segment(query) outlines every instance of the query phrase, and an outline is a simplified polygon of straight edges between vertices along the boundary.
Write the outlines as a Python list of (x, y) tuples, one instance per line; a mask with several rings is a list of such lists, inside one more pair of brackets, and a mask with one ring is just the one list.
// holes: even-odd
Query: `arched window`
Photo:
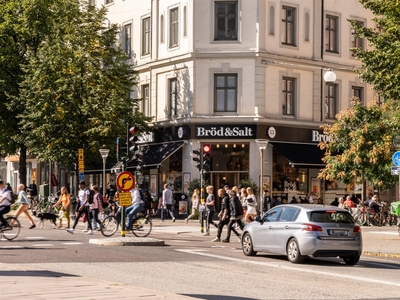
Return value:
[(275, 26), (275, 10), (274, 6), (270, 6), (270, 10), (269, 17), (270, 17), (269, 22), (269, 33), (270, 35), (274, 35), (275, 28), (274, 24)]

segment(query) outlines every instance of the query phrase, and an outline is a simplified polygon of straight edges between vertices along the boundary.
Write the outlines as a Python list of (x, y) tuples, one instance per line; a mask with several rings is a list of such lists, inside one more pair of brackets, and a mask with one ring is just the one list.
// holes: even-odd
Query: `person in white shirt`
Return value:
[(162, 200), (163, 210), (161, 214), (161, 218), (163, 222), (164, 221), (165, 215), (165, 210), (168, 210), (173, 222), (175, 222), (175, 218), (172, 209), (173, 199), (173, 195), (171, 190), (168, 188), (168, 184), (164, 184), (164, 190), (162, 194)]
[(11, 203), (12, 199), (11, 193), (8, 189), (4, 187), (4, 183), (3, 180), (0, 180), (0, 227), (7, 226), (7, 225), (4, 218), (4, 215), (7, 214), (10, 210)]
[(132, 205), (126, 208), (126, 214), (128, 219), (128, 223), (126, 229), (127, 230), (132, 230), (133, 216), (144, 209), (144, 202), (141, 198), (139, 190), (136, 188), (131, 191), (132, 199)]
[(69, 233), (73, 234), (74, 230), (78, 223), (80, 218), (83, 214), (84, 213), (86, 214), (86, 218), (88, 222), (88, 227), (89, 229), (86, 234), (91, 235), (93, 234), (92, 226), (90, 220), (89, 222), (90, 206), (89, 201), (90, 193), (89, 189), (85, 188), (85, 182), (80, 180), (79, 185), (79, 189), (78, 197), (80, 202), (79, 205), (78, 214), (76, 217), (72, 228), (66, 229)]

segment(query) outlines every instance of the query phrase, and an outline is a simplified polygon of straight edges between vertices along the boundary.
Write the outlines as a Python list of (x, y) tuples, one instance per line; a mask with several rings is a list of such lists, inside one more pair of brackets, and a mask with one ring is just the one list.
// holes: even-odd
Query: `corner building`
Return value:
[[(348, 19), (354, 19), (374, 28), (371, 12), (364, 9), (357, 0), (238, 0), (234, 1), (206, 0), (91, 0), (91, 5), (107, 6), (109, 20), (120, 25), (120, 42), (131, 63), (140, 74), (139, 81), (131, 96), (143, 99), (140, 110), (153, 118), (154, 134), (142, 138), (145, 168), (140, 183), (155, 196), (161, 191), (164, 183), (168, 183), (178, 199), (186, 192), (186, 182), (199, 177), (193, 158), (192, 150), (199, 149), (205, 144), (211, 145), (211, 169), (209, 180), (216, 189), (224, 184), (237, 185), (240, 180), (250, 178), (257, 182), (261, 179), (274, 196), (283, 196), (289, 199), (294, 195), (304, 195), (310, 192), (320, 195), (329, 203), (348, 188), (339, 182), (323, 182), (316, 177), (324, 165), (320, 158), (324, 155), (316, 145), (326, 138), (320, 128), (321, 124), (333, 122), (338, 112), (349, 107), (351, 98), (356, 95), (365, 103), (376, 98), (375, 92), (358, 78), (352, 69), (359, 65), (350, 52), (350, 47), (367, 47), (366, 41), (354, 37)], [(337, 77), (334, 82), (324, 82), (326, 68), (332, 68)], [(257, 140), (267, 140), (268, 144), (261, 154)]]

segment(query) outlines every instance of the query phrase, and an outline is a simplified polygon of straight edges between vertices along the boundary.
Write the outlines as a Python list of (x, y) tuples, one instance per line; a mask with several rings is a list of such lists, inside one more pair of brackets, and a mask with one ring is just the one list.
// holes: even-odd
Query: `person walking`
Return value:
[[(223, 189), (219, 189), (218, 192), (218, 196), (222, 199), (221, 204), (221, 208), (220, 212), (217, 216), (221, 219), (220, 220), (218, 224), (218, 229), (216, 238), (211, 241), (213, 242), (219, 242), (221, 241), (221, 237), (222, 231), (224, 226), (228, 225), (230, 221), (230, 211), (229, 196), (225, 192)], [(233, 228), (232, 229), (238, 237), (238, 235), (239, 235), (236, 230)]]
[(242, 188), (240, 193), (240, 197), (238, 194), (237, 196), (240, 200), (242, 204), (243, 210), (244, 215), (246, 215), (248, 207), (247, 204), (247, 198), (248, 194), (247, 193), (246, 188)]
[(252, 188), (250, 187), (249, 186), (246, 190), (247, 196), (246, 200), (247, 204), (247, 209), (245, 217), (245, 221), (248, 223), (254, 221), (257, 214), (257, 208), (256, 210), (257, 204), (257, 200), (254, 193)]
[(28, 186), (27, 191), (28, 189), (31, 200), (31, 205), (32, 203), (33, 202), (37, 202), (37, 198), (38, 194), (37, 187), (35, 180), (32, 180), (32, 183)]
[(99, 215), (102, 211), (103, 209), (102, 205), (103, 201), (103, 197), (99, 191), (99, 187), (96, 185), (92, 185), (92, 189), (94, 192), (93, 201), (90, 205), (90, 212), (88, 220), (88, 222), (91, 222), (93, 230), (101, 230), (101, 223), (99, 219)]
[(85, 187), (85, 182), (80, 180), (79, 185), (79, 190), (78, 194), (79, 202), (79, 206), (75, 220), (72, 228), (70, 228), (66, 229), (66, 231), (72, 234), (73, 234), (76, 227), (79, 221), (80, 217), (84, 214), (86, 214), (86, 218), (88, 222), (88, 227), (89, 229), (86, 234), (91, 235), (93, 234), (92, 226), (90, 221), (89, 220), (90, 209), (89, 204), (90, 191), (86, 188)]
[(166, 209), (169, 213), (172, 219), (172, 222), (175, 222), (175, 219), (174, 214), (172, 210), (173, 196), (172, 191), (169, 189), (168, 184), (164, 184), (164, 190), (162, 196), (162, 203), (164, 211), (164, 213), (162, 213), (162, 221), (164, 221), (165, 215), (165, 211)]
[[(61, 203), (61, 210), (64, 211), (64, 216), (66, 217), (67, 221), (67, 227), (65, 228), (70, 228), (70, 212), (71, 202), (70, 195), (66, 187), (62, 187), (60, 197), (57, 203), (52, 206), (54, 207), (58, 207)], [(60, 222), (57, 228), (61, 228), (62, 226), (62, 219), (64, 219), (60, 217)]]
[(236, 235), (239, 239), (240, 241), (240, 236), (233, 227), (234, 224), (237, 224), (242, 231), (243, 229), (242, 219), (243, 217), (243, 209), (240, 201), (236, 195), (236, 192), (232, 190), (230, 193), (229, 205), (230, 209), (230, 220), (228, 224), (227, 235), (225, 239), (221, 241), (225, 243), (228, 243), (230, 242), (231, 231), (233, 230)]
[(217, 224), (213, 222), (213, 217), (215, 210), (215, 198), (213, 192), (214, 187), (210, 185), (206, 187), (206, 191), (208, 195), (206, 199), (205, 205), (206, 211), (206, 232), (203, 236), (210, 236), (210, 226), (211, 224), (217, 227)]
[(137, 188), (136, 188), (131, 191), (132, 199), (132, 205), (130, 206), (126, 209), (126, 213), (128, 220), (126, 230), (131, 230), (132, 228), (133, 222), (133, 218), (136, 214), (144, 209), (144, 201), (143, 201), (139, 191)]
[[(16, 218), (22, 213), (24, 213), (26, 217), (32, 225), (28, 229), (32, 229), (36, 227), (36, 226), (33, 219), (32, 218), (29, 213), (29, 209), (31, 205), (31, 203), (28, 198), (26, 193), (24, 184), (20, 184), (17, 186), (17, 190), (18, 196), (17, 200), (13, 205), (12, 203), (11, 208), (15, 207), (15, 206), (19, 205), (19, 206), (14, 215), (15, 219)], [(9, 225), (14, 226), (13, 222)]]
[(192, 204), (192, 212), (185, 220), (186, 224), (188, 224), (189, 219), (191, 219), (195, 216), (199, 209), (200, 196), (198, 195), (200, 194), (199, 189), (194, 189), (191, 200)]
[(263, 202), (263, 206), (262, 210), (263, 209), (262, 213), (264, 213), (268, 211), (271, 207), (271, 199), (269, 193), (269, 191), (267, 190), (264, 191)]

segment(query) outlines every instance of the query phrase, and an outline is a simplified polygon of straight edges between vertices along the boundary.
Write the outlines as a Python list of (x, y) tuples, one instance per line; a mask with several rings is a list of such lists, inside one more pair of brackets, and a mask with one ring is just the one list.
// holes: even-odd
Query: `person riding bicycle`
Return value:
[(6, 188), (5, 189), (3, 180), (0, 180), (0, 227), (2, 228), (7, 226), (4, 216), (6, 214), (10, 211), (10, 209), (12, 198), (11, 192)]
[(372, 211), (373, 209), (375, 213), (380, 211), (380, 209), (381, 205), (378, 203), (378, 199), (377, 195), (375, 195), (371, 198), (373, 199), (370, 201), (369, 207)]
[(128, 219), (128, 223), (126, 229), (127, 230), (132, 230), (133, 216), (144, 209), (144, 202), (141, 197), (140, 194), (139, 190), (136, 188), (131, 191), (132, 197), (132, 205), (127, 208), (126, 209), (126, 214)]

